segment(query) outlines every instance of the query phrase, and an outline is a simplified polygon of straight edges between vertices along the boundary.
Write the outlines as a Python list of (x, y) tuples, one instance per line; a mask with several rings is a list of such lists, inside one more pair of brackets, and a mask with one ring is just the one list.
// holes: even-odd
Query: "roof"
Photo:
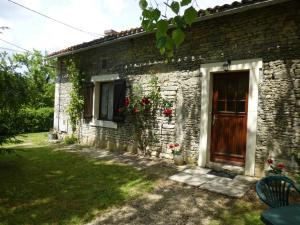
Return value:
[[(208, 8), (205, 10), (198, 10), (198, 18), (196, 22), (216, 17), (240, 12), (255, 8), (258, 8), (283, 2), (289, 1), (291, 0), (243, 0), (240, 2), (235, 1), (231, 4), (225, 4), (221, 6), (216, 6), (213, 8)], [(89, 49), (98, 47), (103, 44), (107, 44), (111, 43), (115, 41), (122, 40), (142, 35), (146, 33), (141, 26), (137, 28), (133, 28), (119, 32), (113, 33), (97, 39), (87, 42), (76, 45), (54, 52), (47, 56), (51, 58), (75, 53), (81, 51)]]

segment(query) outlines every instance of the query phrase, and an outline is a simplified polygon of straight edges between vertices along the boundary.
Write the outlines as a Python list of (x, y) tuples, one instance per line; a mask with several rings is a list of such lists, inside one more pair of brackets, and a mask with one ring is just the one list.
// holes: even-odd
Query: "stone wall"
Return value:
[(70, 133), (72, 130), (69, 120), (68, 112), (67, 111), (70, 100), (70, 96), (69, 93), (71, 92), (72, 88), (72, 83), (68, 82), (66, 78), (60, 78), (60, 76), (59, 76), (56, 81), (55, 88), (55, 94), (54, 115), (54, 127), (55, 129), (60, 131), (63, 133)]
[[(197, 152), (199, 137), (200, 109), (201, 78), (199, 70), (190, 72), (167, 73), (157, 74), (158, 80), (161, 90), (162, 97), (167, 100), (173, 102), (173, 110), (174, 112), (172, 118), (165, 117), (162, 113), (158, 113), (154, 132), (158, 141), (149, 145), (154, 155), (158, 155), (160, 152), (160, 156), (170, 158), (172, 153), (167, 148), (167, 144), (177, 142), (184, 148), (187, 160), (194, 161), (197, 157), (196, 151)], [(127, 116), (124, 123), (118, 123), (118, 129), (90, 126), (89, 124), (85, 124), (81, 130), (82, 140), (85, 143), (95, 144), (103, 148), (126, 150), (133, 151), (135, 147), (132, 121), (130, 116)], [(128, 91), (133, 85), (140, 84), (146, 94), (149, 89), (149, 82), (152, 76), (149, 74), (145, 74), (141, 75), (126, 76), (128, 87)]]
[[(72, 55), (77, 61), (81, 70), (86, 72), (88, 81), (91, 76), (116, 73), (128, 80), (128, 88), (135, 83), (140, 83), (145, 86), (152, 72), (159, 77), (162, 87), (163, 95), (175, 102), (174, 109), (176, 114), (169, 123), (162, 116), (157, 119), (158, 125), (156, 131), (159, 136), (159, 142), (152, 146), (157, 152), (161, 151), (163, 156), (169, 157), (165, 152), (167, 143), (175, 141), (180, 142), (188, 154), (195, 160), (197, 156), (197, 152), (199, 136), (201, 85), (201, 75), (199, 69), (203, 63), (222, 62), (228, 59), (235, 60), (258, 58), (263, 59), (263, 76), (259, 88), (259, 104), (256, 161), (256, 174), (260, 174), (265, 166), (264, 162), (269, 155), (273, 155), (286, 162), (291, 169), (296, 169), (298, 165), (295, 155), (299, 154), (299, 121), (300, 101), (299, 92), (300, 26), (300, 1), (293, 0), (285, 3), (203, 21), (195, 24), (187, 32), (187, 38), (173, 58), (166, 61), (154, 46), (154, 36), (150, 34), (85, 51)], [(85, 124), (81, 131), (84, 141), (108, 148), (134, 148), (133, 130), (128, 117), (125, 122), (118, 124), (118, 129), (114, 129), (95, 127)], [(67, 96), (67, 91), (61, 96)], [(67, 105), (67, 101), (60, 105)], [(62, 57), (59, 61), (66, 59)]]
[(257, 142), (256, 161), (256, 173), (258, 174), (267, 166), (263, 163), (270, 157), (274, 157), (277, 161), (285, 163), (289, 168), (289, 170), (295, 170), (299, 169), (300, 149), (300, 66), (300, 60), (278, 60), (276, 61), (265, 62), (263, 68), (263, 81), (259, 87), (259, 98)]

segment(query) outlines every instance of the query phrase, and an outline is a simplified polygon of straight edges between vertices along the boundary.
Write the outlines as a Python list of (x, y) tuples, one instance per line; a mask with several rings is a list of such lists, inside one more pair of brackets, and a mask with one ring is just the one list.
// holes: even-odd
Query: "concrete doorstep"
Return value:
[(182, 183), (189, 185), (198, 187), (201, 189), (203, 189), (218, 193), (232, 197), (236, 197), (239, 198), (243, 196), (258, 179), (252, 177), (240, 175), (235, 176), (233, 179), (216, 175), (210, 174), (211, 171), (212, 170), (198, 167), (192, 169), (188, 168), (176, 174), (169, 177), (170, 180)]

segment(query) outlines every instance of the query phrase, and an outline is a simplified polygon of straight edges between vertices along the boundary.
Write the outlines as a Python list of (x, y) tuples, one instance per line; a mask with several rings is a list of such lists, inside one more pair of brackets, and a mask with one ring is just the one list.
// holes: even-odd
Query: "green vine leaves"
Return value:
[(119, 110), (122, 112), (132, 116), (133, 121), (132, 123), (134, 127), (134, 137), (137, 144), (139, 150), (145, 155), (150, 154), (148, 146), (152, 143), (156, 143), (157, 139), (155, 131), (155, 127), (157, 127), (157, 116), (161, 113), (163, 109), (167, 108), (171, 113), (167, 116), (171, 116), (172, 111), (170, 108), (172, 107), (172, 103), (166, 99), (165, 100), (161, 94), (158, 78), (157, 76), (153, 75), (149, 81), (147, 93), (144, 91), (142, 85), (140, 84), (133, 86), (132, 91), (128, 96), (125, 101), (124, 108)]
[[(174, 53), (174, 50), (179, 48), (184, 41), (186, 36), (184, 31), (188, 26), (190, 27), (197, 17), (197, 10), (193, 7), (192, 0), (186, 0), (176, 1), (172, 0), (170, 5), (168, 0), (164, 2), (165, 8), (165, 12), (163, 16), (162, 11), (157, 3), (155, 8), (151, 3), (151, 0), (139, 0), (139, 5), (142, 11), (141, 21), (141, 25), (146, 32), (155, 32), (156, 42), (156, 46), (159, 50), (162, 55), (166, 55), (169, 57), (173, 57)], [(174, 15), (174, 17), (168, 20), (166, 14), (168, 8)], [(180, 11), (184, 11), (182, 15), (180, 15)]]
[(72, 89), (70, 93), (70, 95), (71, 99), (67, 110), (70, 118), (70, 121), (73, 133), (76, 131), (78, 121), (81, 119), (81, 115), (84, 107), (84, 98), (82, 94), (82, 80), (84, 77), (82, 73), (80, 73), (76, 67), (75, 63), (71, 60), (69, 60), (67, 64), (67, 71), (68, 77), (69, 79), (72, 84)]

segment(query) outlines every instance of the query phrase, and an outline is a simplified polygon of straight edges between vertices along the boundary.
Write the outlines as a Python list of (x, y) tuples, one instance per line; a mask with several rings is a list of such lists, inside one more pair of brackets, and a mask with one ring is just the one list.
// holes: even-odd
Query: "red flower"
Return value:
[(139, 109), (138, 108), (134, 108), (133, 111), (134, 113), (138, 113), (139, 111)]
[(174, 144), (169, 144), (169, 148), (172, 148), (170, 149), (174, 148)]
[(267, 160), (268, 164), (273, 164), (273, 160), (271, 158)]
[(166, 108), (165, 110), (164, 108), (163, 114), (166, 116), (171, 116), (172, 112), (172, 109), (168, 108)]
[(131, 98), (127, 97), (124, 102), (125, 107), (128, 107), (130, 103), (130, 99)]
[(278, 162), (277, 167), (282, 170), (283, 168), (284, 170), (285, 166), (283, 163), (279, 163)]
[(118, 108), (117, 111), (119, 113), (120, 113), (124, 110), (122, 108)]
[(146, 105), (150, 104), (150, 100), (148, 98), (144, 97), (143, 97), (141, 101), (141, 103), (143, 106)]
[(177, 147), (180, 145), (177, 143), (176, 142), (174, 146)]

